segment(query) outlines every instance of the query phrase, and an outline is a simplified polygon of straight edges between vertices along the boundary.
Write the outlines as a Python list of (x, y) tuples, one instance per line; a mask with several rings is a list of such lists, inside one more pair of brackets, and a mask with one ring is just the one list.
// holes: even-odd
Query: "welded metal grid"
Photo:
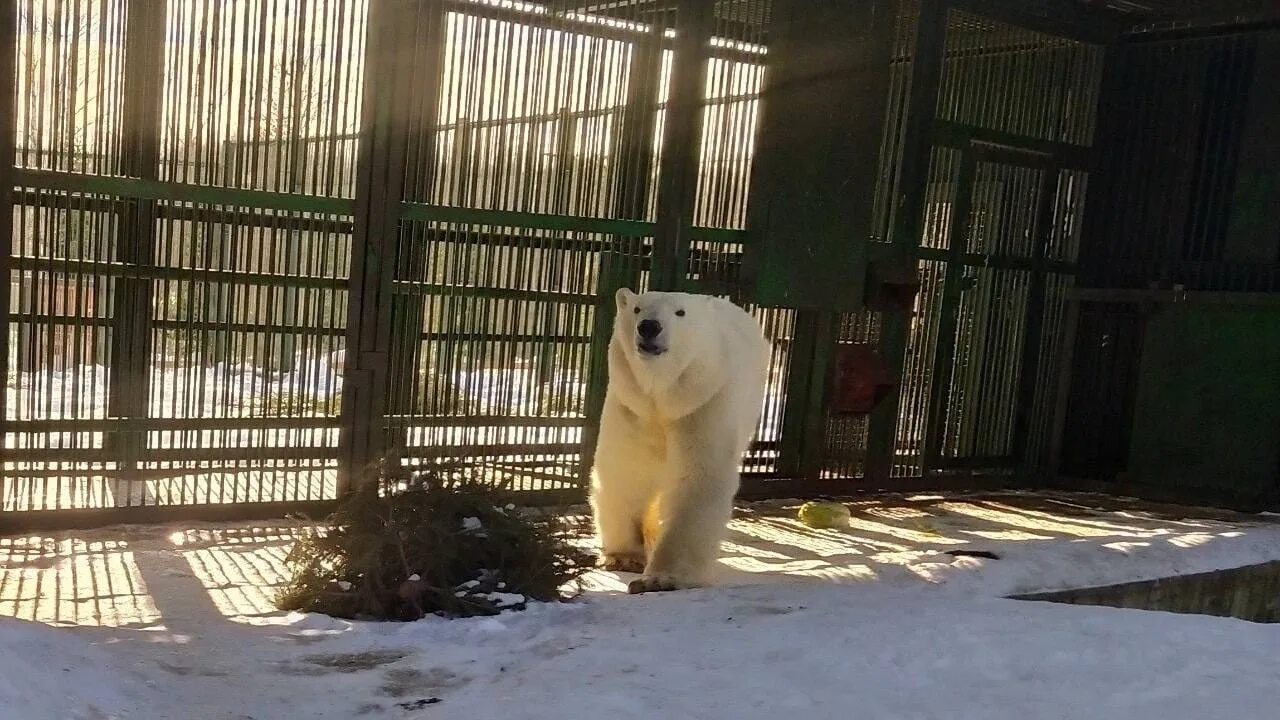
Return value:
[[(569, 489), (580, 481), (592, 407), (602, 398), (601, 363), (613, 288), (651, 286), (657, 237), (669, 247), (676, 224), (675, 270), (687, 278), (675, 286), (737, 297), (756, 101), (762, 77), (767, 3), (720, 7), (699, 19), (669, 3), (624, 4), (588, 16), (572, 3), (396, 1), (400, 29), (375, 26), (369, 2), (274, 0), (133, 2), (26, 0), (15, 7), (15, 205), (5, 328), (4, 510), (45, 510), (310, 501), (337, 497), (345, 424), (373, 408), (382, 443), (408, 466), (477, 461), (498, 481), (526, 490)], [(361, 148), (372, 126), (375, 139), (404, 150), (403, 177), (387, 185), (395, 220), (378, 353), (347, 346), (365, 330), (368, 293), (352, 295), (372, 256), (359, 231), (372, 200), (362, 198)], [(744, 469), (767, 473), (774, 468), (793, 313), (757, 307), (775, 351), (759, 444)], [(383, 81), (377, 43), (392, 38), (412, 48), (410, 89), (386, 117), (364, 107)], [(694, 105), (672, 99), (683, 32), (705, 40), (685, 66), (706, 65), (686, 90)], [(369, 363), (385, 363), (380, 406), (368, 406), (363, 390)], [(693, 180), (680, 186), (682, 163)]]

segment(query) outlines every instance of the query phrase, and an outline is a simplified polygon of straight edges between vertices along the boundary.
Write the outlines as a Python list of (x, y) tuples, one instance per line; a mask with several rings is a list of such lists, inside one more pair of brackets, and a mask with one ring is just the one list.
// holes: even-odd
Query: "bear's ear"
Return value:
[(619, 311), (629, 309), (637, 296), (633, 291), (628, 288), (623, 287), (618, 289), (615, 294), (616, 306)]

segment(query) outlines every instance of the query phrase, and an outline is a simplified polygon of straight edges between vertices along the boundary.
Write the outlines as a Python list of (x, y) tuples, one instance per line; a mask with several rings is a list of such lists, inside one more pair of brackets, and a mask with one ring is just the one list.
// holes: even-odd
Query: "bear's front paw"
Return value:
[(664, 574), (645, 575), (630, 582), (628, 586), (628, 594), (640, 594), (650, 592), (661, 592), (696, 587), (696, 583), (679, 579), (675, 576)]
[(623, 553), (604, 553), (600, 560), (600, 567), (607, 571), (633, 573), (642, 573), (646, 562), (643, 554)]

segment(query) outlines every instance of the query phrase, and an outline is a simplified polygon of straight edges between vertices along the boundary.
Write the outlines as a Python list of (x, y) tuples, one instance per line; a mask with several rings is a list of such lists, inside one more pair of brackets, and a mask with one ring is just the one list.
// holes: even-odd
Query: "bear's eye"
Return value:
[(686, 314), (685, 310), (681, 309), (675, 312), (675, 315), (679, 317), (684, 317)]
[(638, 315), (639, 314), (641, 313), (641, 308), (637, 307), (635, 307), (633, 312)]

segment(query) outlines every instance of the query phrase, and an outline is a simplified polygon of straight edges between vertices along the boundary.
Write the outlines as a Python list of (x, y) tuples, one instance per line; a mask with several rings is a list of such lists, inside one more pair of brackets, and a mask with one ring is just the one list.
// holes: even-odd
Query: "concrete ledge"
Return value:
[(1204, 573), (1169, 577), (1108, 586), (1010, 596), (1012, 599), (1101, 606), (1230, 617), (1257, 622), (1280, 623), (1280, 561)]

